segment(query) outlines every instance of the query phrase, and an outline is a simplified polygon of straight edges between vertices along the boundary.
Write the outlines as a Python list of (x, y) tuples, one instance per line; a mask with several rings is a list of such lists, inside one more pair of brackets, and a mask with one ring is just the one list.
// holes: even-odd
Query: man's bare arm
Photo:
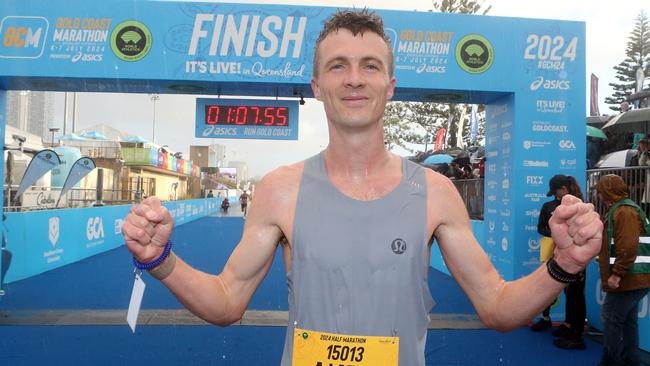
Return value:
[[(502, 331), (509, 330), (526, 323), (550, 303), (565, 286), (551, 278), (544, 265), (527, 276), (512, 282), (505, 282), (498, 273), (472, 233), (468, 215), (460, 197), (452, 183), (444, 177), (428, 174), (430, 215), (435, 229), (435, 235), (448, 268), (468, 296), (482, 321), (488, 326)], [(564, 251), (572, 250), (581, 251), (581, 255), (570, 259), (566, 252), (556, 253), (561, 266), (568, 271), (576, 271), (584, 266), (600, 246), (594, 250), (592, 241), (590, 247), (570, 248), (565, 244)], [(593, 215), (587, 218), (577, 215), (572, 224), (580, 225), (581, 234), (586, 238), (600, 240), (602, 225), (599, 220), (593, 221)], [(567, 217), (573, 217), (574, 212), (565, 209)], [(440, 212), (440, 207), (444, 207), (444, 212)], [(572, 228), (572, 234), (577, 235)]]
[[(240, 319), (255, 291), (266, 275), (272, 263), (278, 242), (283, 236), (282, 230), (276, 221), (287, 202), (278, 182), (279, 173), (274, 172), (264, 178), (257, 188), (256, 201), (247, 218), (242, 238), (230, 257), (221, 274), (213, 275), (194, 269), (179, 258), (171, 274), (161, 281), (167, 286), (180, 302), (196, 315), (209, 322), (221, 325), (228, 325)], [(147, 231), (125, 225), (124, 230), (125, 237), (130, 237), (126, 244), (137, 259), (142, 252), (149, 250), (150, 245), (142, 245), (141, 242), (147, 242)], [(148, 213), (153, 222), (164, 222), (163, 216), (170, 214), (164, 208), (160, 212)], [(205, 238), (211, 243), (218, 246), (219, 238)], [(128, 217), (127, 222), (140, 220), (145, 221), (140, 217)], [(137, 236), (142, 233), (144, 238)], [(151, 260), (147, 258), (143, 261)]]

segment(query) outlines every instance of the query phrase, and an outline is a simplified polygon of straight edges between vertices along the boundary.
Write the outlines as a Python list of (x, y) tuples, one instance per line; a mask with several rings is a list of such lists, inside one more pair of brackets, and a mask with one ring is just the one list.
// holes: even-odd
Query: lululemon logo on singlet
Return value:
[(391, 247), (392, 251), (396, 254), (403, 254), (406, 250), (406, 243), (403, 239), (399, 238), (397, 238), (391, 243)]

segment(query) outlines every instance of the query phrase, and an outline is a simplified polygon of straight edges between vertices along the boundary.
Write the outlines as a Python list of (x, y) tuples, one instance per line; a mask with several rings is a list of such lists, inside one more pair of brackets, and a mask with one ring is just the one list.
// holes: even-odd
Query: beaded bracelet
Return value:
[(565, 270), (560, 267), (552, 256), (547, 262), (547, 269), (550, 276), (557, 281), (566, 284), (570, 284), (579, 282), (584, 281), (585, 275), (584, 270), (574, 274), (566, 272)]
[(139, 261), (133, 256), (133, 263), (136, 268), (140, 270), (149, 270), (159, 265), (164, 262), (169, 255), (171, 251), (172, 246), (172, 242), (173, 241), (169, 240), (164, 248), (163, 252), (160, 257), (152, 261), (147, 263), (143, 263)]

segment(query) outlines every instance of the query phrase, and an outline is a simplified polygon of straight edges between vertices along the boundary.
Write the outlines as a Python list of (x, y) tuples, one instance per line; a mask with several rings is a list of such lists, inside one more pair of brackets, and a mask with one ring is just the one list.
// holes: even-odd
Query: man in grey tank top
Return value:
[(128, 247), (137, 263), (163, 282), (188, 309), (208, 322), (225, 326), (241, 319), (253, 294), (269, 270), (279, 242), (283, 248), (289, 289), (289, 318), (282, 365), (340, 364), (372, 365), (424, 365), (424, 348), (428, 316), (432, 301), (426, 281), (430, 244), (436, 239), (450, 271), (470, 299), (482, 321), (488, 326), (503, 331), (525, 324), (557, 296), (567, 283), (579, 280), (578, 275), (600, 248), (602, 225), (592, 207), (569, 195), (565, 196), (549, 222), (557, 248), (554, 259), (526, 277), (505, 283), (474, 238), (465, 207), (453, 184), (446, 178), (430, 170), (424, 170), (387, 151), (384, 146), (383, 109), (394, 93), (393, 55), (380, 18), (367, 10), (351, 11), (338, 11), (326, 22), (317, 42), (311, 84), (315, 97), (323, 103), (327, 118), (330, 143), (323, 152), (303, 162), (277, 169), (263, 178), (256, 191), (256, 203), (249, 212), (241, 240), (220, 275), (212, 275), (195, 270), (173, 254), (168, 241), (174, 224), (169, 213), (154, 196), (132, 209), (122, 228)]

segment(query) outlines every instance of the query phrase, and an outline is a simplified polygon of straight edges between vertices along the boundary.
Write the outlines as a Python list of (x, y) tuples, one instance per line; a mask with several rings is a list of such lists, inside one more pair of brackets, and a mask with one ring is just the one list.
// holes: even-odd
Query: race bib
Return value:
[(333, 365), (358, 366), (398, 366), (399, 337), (367, 336), (345, 335), (312, 331), (294, 328), (293, 357), (292, 362), (293, 366), (329, 366)]

